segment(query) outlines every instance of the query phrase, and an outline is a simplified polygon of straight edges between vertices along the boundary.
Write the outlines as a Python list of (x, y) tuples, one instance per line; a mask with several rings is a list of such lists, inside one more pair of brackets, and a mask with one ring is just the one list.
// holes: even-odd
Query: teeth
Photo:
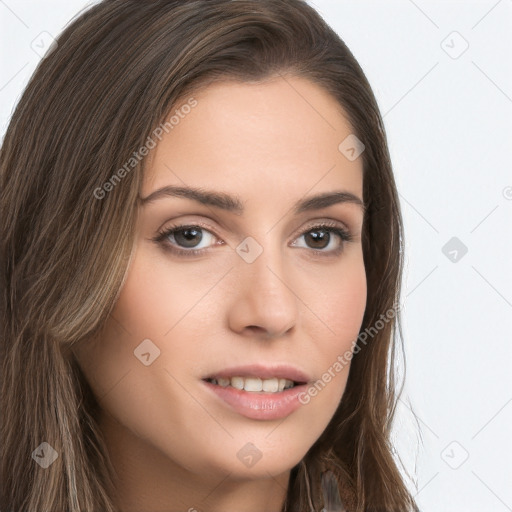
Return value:
[(266, 392), (277, 392), (279, 387), (279, 379), (275, 378), (271, 378), (273, 379), (266, 379), (262, 381), (262, 390)]
[(280, 392), (286, 389), (293, 387), (294, 385), (293, 381), (288, 379), (278, 378), (263, 379), (252, 377), (242, 377), (237, 376), (229, 378), (224, 378), (222, 377), (210, 379), (211, 382), (222, 387), (226, 387), (230, 386), (236, 389), (251, 392), (267, 392), (271, 393)]
[(227, 387), (230, 383), (230, 379), (224, 378), (218, 378), (217, 381), (218, 385), (222, 387)]
[(230, 382), (231, 386), (237, 389), (242, 390), (244, 389), (244, 379), (241, 377), (234, 377), (230, 379)]
[(247, 377), (249, 378), (245, 378), (245, 382), (243, 387), (245, 391), (255, 392), (259, 392), (263, 390), (263, 383), (261, 379), (257, 378)]

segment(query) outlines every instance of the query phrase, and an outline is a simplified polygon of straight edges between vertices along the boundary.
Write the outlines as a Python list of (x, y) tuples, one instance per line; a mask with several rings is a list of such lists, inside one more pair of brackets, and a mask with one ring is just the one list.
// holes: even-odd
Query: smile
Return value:
[(209, 382), (215, 385), (225, 388), (229, 387), (250, 392), (259, 392), (274, 393), (281, 392), (287, 389), (294, 387), (297, 383), (289, 379), (275, 377), (263, 379), (256, 377), (247, 377), (235, 376), (230, 378), (222, 377), (206, 379)]

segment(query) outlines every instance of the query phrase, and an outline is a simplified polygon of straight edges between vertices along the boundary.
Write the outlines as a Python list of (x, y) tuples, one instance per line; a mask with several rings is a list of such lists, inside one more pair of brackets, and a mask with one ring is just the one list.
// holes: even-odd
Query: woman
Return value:
[(393, 458), (389, 435), (397, 396), (393, 369), (402, 261), (402, 222), (382, 120), (370, 86), (351, 52), (313, 9), (301, 0), (226, 0), (158, 1), (110, 0), (92, 6), (66, 28), (34, 74), (13, 115), (1, 150), (3, 271), (2, 510), (77, 511), (374, 511), (418, 510)]

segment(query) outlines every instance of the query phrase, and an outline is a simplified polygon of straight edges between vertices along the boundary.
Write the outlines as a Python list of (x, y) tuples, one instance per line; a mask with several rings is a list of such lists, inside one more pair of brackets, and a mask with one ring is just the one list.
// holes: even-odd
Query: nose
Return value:
[(229, 327), (236, 333), (246, 336), (256, 336), (264, 339), (281, 337), (290, 332), (298, 325), (299, 304), (300, 300), (295, 291), (290, 272), (284, 267), (282, 255), (278, 249), (272, 251), (265, 249), (255, 261), (248, 263), (241, 258), (233, 272), (234, 288), (228, 313), (229, 317)]

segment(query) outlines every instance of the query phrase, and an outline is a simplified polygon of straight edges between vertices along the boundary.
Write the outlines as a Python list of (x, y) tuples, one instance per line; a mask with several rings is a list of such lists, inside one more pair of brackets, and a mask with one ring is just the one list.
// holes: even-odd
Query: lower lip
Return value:
[(202, 381), (207, 387), (238, 413), (250, 419), (261, 420), (272, 420), (285, 418), (295, 411), (302, 405), (299, 399), (299, 395), (307, 389), (306, 385), (299, 385), (281, 392), (272, 393), (256, 392), (250, 392), (236, 389), (230, 386), (226, 387), (222, 387), (211, 383), (207, 381)]

